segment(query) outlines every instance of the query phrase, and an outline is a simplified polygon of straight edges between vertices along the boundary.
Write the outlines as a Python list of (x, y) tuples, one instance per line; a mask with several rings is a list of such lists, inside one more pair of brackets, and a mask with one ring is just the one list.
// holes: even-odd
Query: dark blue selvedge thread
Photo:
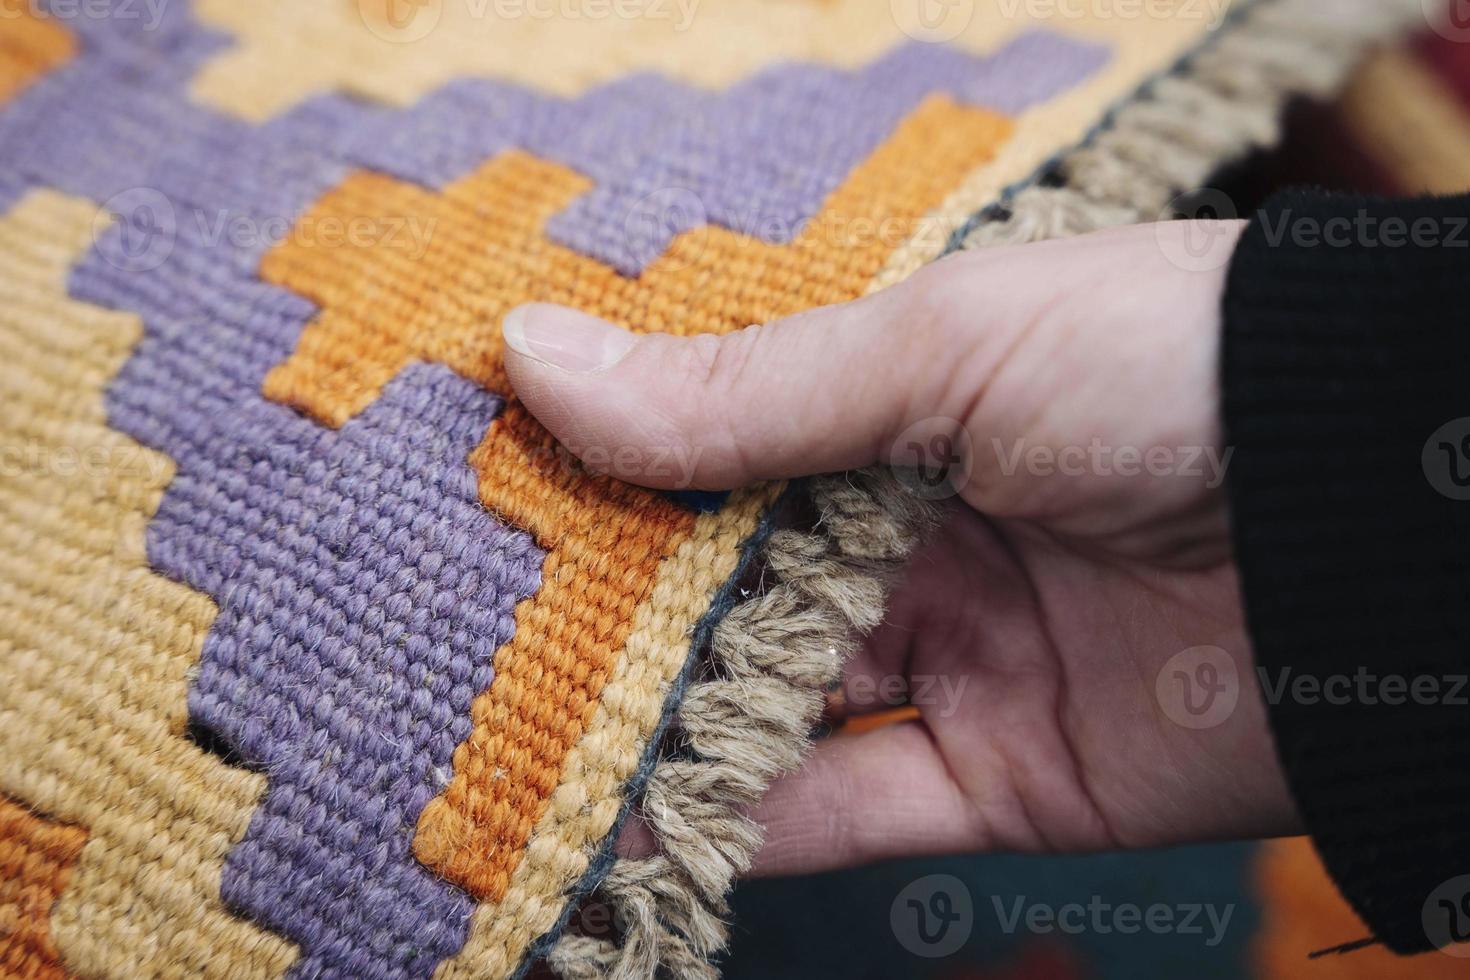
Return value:
[(617, 859), (614, 848), (626, 821), (642, 797), (652, 773), (666, 748), (665, 739), (704, 652), (710, 648), (714, 631), (728, 614), (743, 598), (740, 594), (741, 585), (763, 557), (766, 544), (778, 526), (784, 503), (801, 498), (805, 493), (805, 481), (796, 481), (788, 487), (777, 502), (769, 508), (752, 533), (741, 545), (741, 553), (733, 572), (717, 591), (709, 608), (696, 624), (692, 634), (688, 657), (666, 698), (660, 720), (644, 751), (637, 769), (628, 781), (618, 816), (597, 855), (582, 877), (567, 893), (567, 900), (554, 926), (532, 943), (511, 980), (522, 980), (535, 963), (545, 956), (559, 938), (579, 906), (597, 887), (610, 871)]

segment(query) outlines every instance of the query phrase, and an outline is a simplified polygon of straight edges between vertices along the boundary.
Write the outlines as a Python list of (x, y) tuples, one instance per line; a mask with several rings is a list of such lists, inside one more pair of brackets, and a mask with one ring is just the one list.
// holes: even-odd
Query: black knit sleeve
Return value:
[(1290, 191), (1273, 199), (1251, 222), (1232, 262), (1224, 305), (1223, 390), (1234, 542), (1260, 681), (1281, 759), (1308, 830), (1340, 888), (1380, 940), (1399, 953), (1470, 939), (1470, 876), (1470, 834), (1470, 484), (1470, 197), (1394, 201)]

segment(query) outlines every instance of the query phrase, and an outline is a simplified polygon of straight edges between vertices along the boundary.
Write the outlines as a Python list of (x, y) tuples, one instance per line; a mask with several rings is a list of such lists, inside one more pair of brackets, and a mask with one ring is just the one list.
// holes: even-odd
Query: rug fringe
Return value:
[[(707, 980), (719, 975), (711, 960), (727, 943), (727, 894), (735, 877), (749, 868), (761, 839), (761, 829), (744, 815), (777, 776), (795, 770), (807, 751), (829, 686), (837, 682), (848, 651), (882, 619), (888, 587), (937, 515), (936, 507), (911, 495), (889, 470), (875, 470), (809, 480), (809, 496), (820, 517), (811, 531), (782, 530), (772, 534), (759, 558), (771, 584), (738, 603), (715, 629), (704, 674), (690, 685), (638, 806), (659, 848), (651, 858), (619, 858), (592, 894), (611, 909), (620, 942), (567, 932), (548, 953), (549, 966), (567, 980), (642, 980), (660, 975)], [(1034, 181), (976, 218), (954, 240), (959, 249), (1028, 242), (1165, 217), (1173, 199), (1205, 182), (1222, 165), (1278, 141), (1284, 105), (1295, 96), (1327, 96), (1338, 88), (1367, 46), (1424, 21), (1420, 0), (1260, 0), (1241, 12), (1241, 23), (1116, 112), (1085, 144), (1059, 161), (1049, 181)]]
[(1037, 241), (1172, 217), (1172, 204), (1183, 194), (1197, 191), (1223, 166), (1278, 143), (1286, 104), (1296, 97), (1325, 98), (1339, 90), (1368, 47), (1427, 24), (1421, 0), (1258, 0), (1237, 14), (1241, 21), (1119, 109), (1082, 146), (1065, 156), (1042, 180), (1033, 180), (978, 216), (957, 234), (949, 251)]
[(654, 835), (659, 853), (649, 858), (620, 858), (593, 893), (611, 909), (621, 942), (567, 933), (548, 954), (549, 965), (567, 980), (640, 980), (659, 975), (708, 979), (718, 975), (708, 959), (723, 948), (728, 937), (726, 896), (735, 876), (747, 870), (762, 838), (760, 828), (742, 813), (759, 800), (773, 779), (799, 766), (824, 706), (826, 690), (836, 682), (853, 643), (882, 619), (888, 586), (934, 520), (933, 506), (909, 494), (888, 469), (871, 470), (810, 480), (807, 493), (819, 517), (812, 531), (780, 530), (771, 535), (761, 555), (765, 584), (730, 611), (714, 630), (705, 670), (688, 688), (638, 808)]

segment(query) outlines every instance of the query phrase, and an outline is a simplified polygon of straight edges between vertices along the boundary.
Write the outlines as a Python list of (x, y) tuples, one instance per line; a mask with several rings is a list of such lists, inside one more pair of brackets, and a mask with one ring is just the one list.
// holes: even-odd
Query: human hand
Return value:
[[(683, 474), (616, 474), (651, 486), (714, 489), (887, 462), (905, 464), (938, 436), (964, 453), (957, 498), (948, 502), (944, 529), (913, 563), (886, 619), (846, 669), (847, 700), (859, 710), (893, 677), (916, 701), (920, 719), (821, 743), (801, 772), (777, 782), (752, 816), (768, 830), (758, 873), (811, 871), (901, 855), (989, 850), (1063, 851), (1137, 847), (1299, 831), (1300, 823), (1279, 768), (1256, 689), (1228, 537), (1219, 395), (1220, 297), (1238, 223), (1173, 223), (954, 255), (873, 296), (721, 337), (638, 336), (557, 306), (528, 306), (506, 318), (507, 370), (521, 401), (573, 452), (633, 446), (644, 459), (659, 451), (689, 463)], [(1197, 645), (1223, 647), (1239, 666), (1238, 705), (1220, 725), (1194, 730), (1169, 720), (1154, 682), (1171, 657)], [(1168, 260), (1191, 234), (1214, 254), (1186, 269)]]

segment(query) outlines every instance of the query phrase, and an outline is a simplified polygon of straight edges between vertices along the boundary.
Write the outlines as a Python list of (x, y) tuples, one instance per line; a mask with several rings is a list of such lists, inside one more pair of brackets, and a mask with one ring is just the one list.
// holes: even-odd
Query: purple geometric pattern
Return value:
[(138, 0), (106, 0), (119, 11), (114, 17), (95, 15), (104, 8), (103, 0), (90, 0), (84, 4), (60, 4), (61, 23), (79, 38), (79, 52), (71, 62), (43, 76), (0, 110), (0, 157), (8, 171), (62, 191), (101, 202), (121, 190), (141, 185), (160, 157), (212, 144), (226, 145), (243, 139), (250, 128), (193, 105), (181, 96), (202, 63), (229, 43), (224, 36), (203, 31), (188, 21), (182, 4), (163, 3), (160, 23), (152, 25)]
[[(1107, 63), (1108, 48), (1043, 32), (1020, 35), (992, 56), (982, 57), (915, 41), (854, 72), (812, 65), (784, 65), (765, 70), (719, 94), (692, 89), (654, 75), (634, 75), (570, 101), (541, 96), (507, 84), (480, 80), (457, 81), (424, 99), (419, 106), (369, 127), (346, 153), (356, 163), (438, 188), (499, 152), (515, 146), (587, 174), (596, 185), (550, 221), (547, 233), (554, 241), (637, 276), (680, 233), (705, 224), (719, 225), (778, 244), (792, 240), (853, 168), (866, 159), (926, 96), (946, 92), (959, 101), (1015, 114), (1079, 83)], [(643, 215), (649, 196), (672, 189), (687, 191), (700, 205)]]
[[(669, 118), (658, 133), (637, 142), (633, 167), (605, 166), (594, 187), (549, 222), (550, 237), (634, 276), (665, 250), (676, 235), (705, 224), (720, 225), (776, 244), (792, 241), (851, 170), (864, 161), (926, 96), (943, 91), (961, 102), (1016, 113), (1087, 78), (1107, 60), (1107, 49), (1046, 33), (1028, 33), (988, 58), (928, 44), (912, 41), (859, 71), (845, 72), (817, 66), (788, 66), (769, 70), (708, 99), (700, 111)], [(652, 220), (637, 220), (654, 195), (671, 187), (689, 191), (704, 210), (686, 207), (657, 210)]]
[(449, 781), (454, 747), (469, 733), (469, 701), (491, 683), (492, 653), (512, 637), (514, 604), (537, 589), (543, 554), (525, 534), (505, 528), (480, 506), (467, 457), (500, 408), (500, 399), (437, 365), (408, 366), (367, 410), (336, 432), (260, 396), (263, 376), (291, 353), (315, 306), (258, 278), (259, 259), (311, 203), (355, 168), (372, 167), (437, 189), (512, 146), (586, 173), (594, 188), (554, 219), (550, 233), (565, 244), (636, 275), (684, 226), (628, 220), (648, 192), (681, 187), (699, 197), (706, 220), (780, 241), (794, 236), (822, 202), (925, 96), (937, 92), (1011, 113), (1076, 83), (1106, 60), (1104, 49), (1047, 35), (1028, 35), (986, 59), (915, 43), (855, 72), (799, 65), (770, 68), (722, 93), (699, 91), (653, 75), (632, 75), (569, 101), (490, 81), (456, 81), (404, 111), (323, 95), (260, 127), (223, 117), (188, 100), (188, 81), (230, 39), (200, 29), (176, 1), (154, 28), (135, 16), (68, 18), (81, 53), (0, 110), (0, 204), (43, 184), (117, 207), (121, 220), (74, 270), (70, 290), (77, 299), (142, 315), (146, 336), (107, 392), (110, 424), (176, 461), (177, 472), (147, 533), (148, 558), (157, 570), (213, 597), (219, 606), (188, 701), (192, 720), (245, 762), (269, 773), (267, 794), (225, 866), (221, 890), (230, 907), (301, 945), (296, 977), (424, 977), (464, 943), (472, 900), (416, 863), (409, 846), (422, 806)]
[(250, 765), (269, 773), (267, 794), (223, 869), (222, 896), (229, 906), (301, 945), (296, 977), (424, 977), (464, 943), (473, 902), (413, 860), (410, 847), (419, 812), (451, 777), (453, 749), (470, 733), (469, 703), (492, 682), (492, 654), (514, 634), (514, 605), (537, 589), (543, 554), (526, 535), (503, 526), (482, 508), (467, 458), (500, 408), (501, 399), (440, 366), (411, 365), (360, 416), (335, 432), (259, 395), (265, 373), (288, 356), (314, 307), (253, 277), (267, 243), (211, 234), (223, 216), (244, 224), (297, 213), (346, 173), (341, 165), (307, 151), (300, 137), (324, 126), (351, 127), (359, 110), (345, 102), (313, 105), (237, 147), (161, 158), (147, 177), (174, 208), (173, 248), (158, 267), (141, 270), (128, 264), (127, 229), (110, 232), (74, 271), (70, 290), (79, 300), (142, 313), (147, 337), (108, 390), (110, 424), (175, 459), (179, 470), (146, 534), (149, 559), (157, 570), (215, 598), (219, 606), (189, 697), (190, 717)]

